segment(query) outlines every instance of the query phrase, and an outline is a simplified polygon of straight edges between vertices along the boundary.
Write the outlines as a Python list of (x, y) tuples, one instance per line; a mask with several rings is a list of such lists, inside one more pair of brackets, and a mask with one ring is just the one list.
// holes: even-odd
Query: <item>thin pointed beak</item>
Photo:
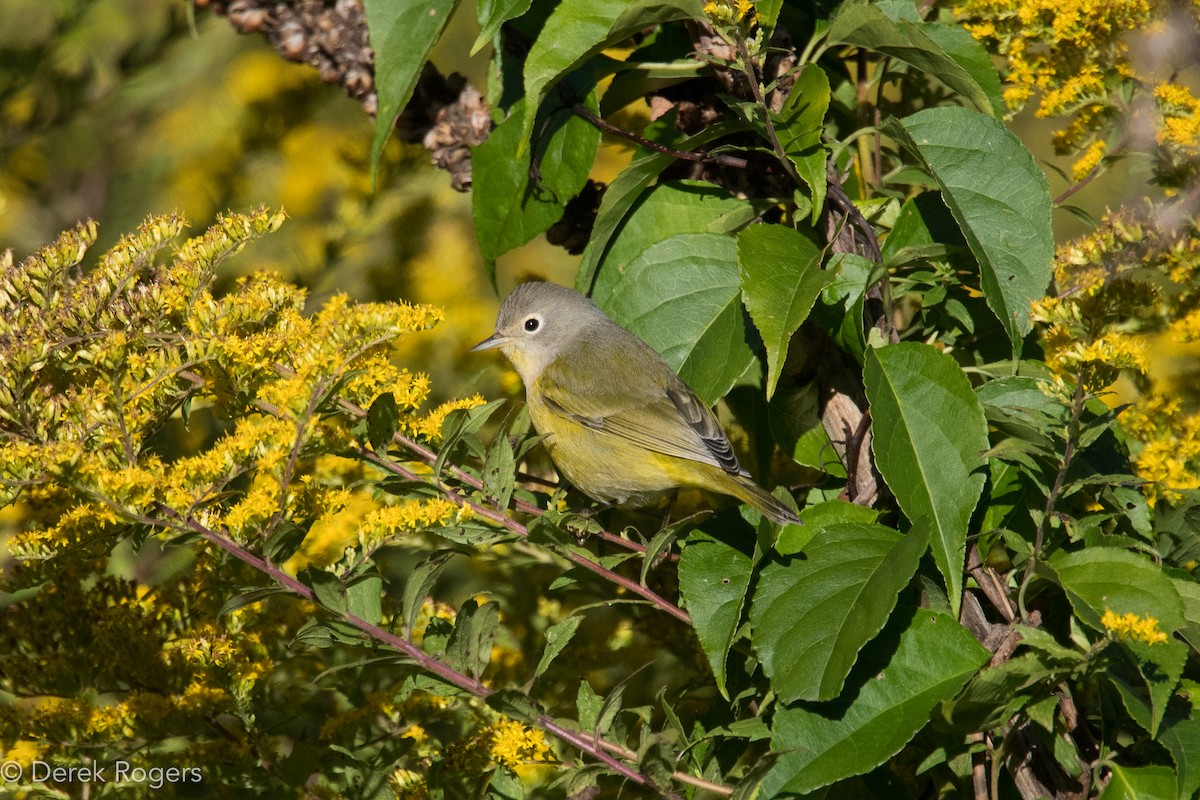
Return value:
[(498, 333), (494, 334), (471, 348), (470, 352), (476, 352), (501, 347), (509, 341), (508, 337), (502, 335)]

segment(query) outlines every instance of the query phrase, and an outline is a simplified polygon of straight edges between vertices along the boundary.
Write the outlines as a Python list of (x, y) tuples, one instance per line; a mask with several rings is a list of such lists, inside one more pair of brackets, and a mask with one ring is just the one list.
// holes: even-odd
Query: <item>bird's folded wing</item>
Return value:
[(731, 474), (746, 475), (733, 453), (729, 440), (710, 410), (684, 385), (665, 388), (656, 387), (643, 393), (632, 393), (618, 381), (600, 387), (597, 381), (584, 379), (590, 385), (571, 392), (564, 391), (553, 364), (537, 380), (542, 397), (554, 413), (592, 429), (612, 435), (651, 451), (717, 466)]

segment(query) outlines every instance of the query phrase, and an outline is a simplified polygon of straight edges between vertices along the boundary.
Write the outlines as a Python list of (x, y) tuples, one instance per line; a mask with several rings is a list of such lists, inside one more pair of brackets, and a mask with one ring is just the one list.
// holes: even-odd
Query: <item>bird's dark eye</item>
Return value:
[(540, 326), (540, 320), (535, 317), (529, 317), (524, 323), (524, 328), (526, 331), (531, 333), (537, 331)]

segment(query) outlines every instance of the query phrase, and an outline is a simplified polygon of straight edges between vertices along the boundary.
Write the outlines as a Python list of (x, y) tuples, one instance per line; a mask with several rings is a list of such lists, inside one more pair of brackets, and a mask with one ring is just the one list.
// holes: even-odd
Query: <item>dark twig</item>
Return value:
[(666, 146), (642, 136), (614, 125), (593, 113), (583, 103), (576, 103), (571, 108), (572, 112), (601, 131), (629, 141), (647, 149), (682, 160), (738, 169), (746, 169), (749, 163), (747, 159), (721, 154), (713, 154), (701, 151), (684, 151)]

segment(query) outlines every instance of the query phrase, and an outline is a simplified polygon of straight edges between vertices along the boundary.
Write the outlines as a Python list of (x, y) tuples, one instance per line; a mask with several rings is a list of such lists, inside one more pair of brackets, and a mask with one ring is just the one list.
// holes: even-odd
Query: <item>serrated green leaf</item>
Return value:
[(497, 507), (502, 509), (507, 508), (513, 492), (516, 474), (516, 463), (514, 451), (505, 432), (501, 431), (489, 449), (482, 473), (484, 496)]
[(368, 439), (376, 453), (382, 454), (386, 453), (392, 442), (392, 438), (398, 428), (399, 412), (394, 396), (391, 392), (384, 392), (373, 401), (367, 412), (367, 425)]
[(646, 188), (629, 207), (609, 243), (590, 295), (598, 305), (604, 306), (615, 287), (620, 283), (630, 263), (643, 251), (666, 238), (683, 233), (727, 233), (747, 224), (760, 212), (751, 202), (735, 197), (722, 188), (701, 181), (672, 181)]
[(1147, 558), (1121, 549), (1098, 547), (1071, 553), (1057, 553), (1048, 561), (1055, 577), (1066, 593), (1077, 616), (1094, 630), (1105, 631), (1101, 619), (1106, 609), (1121, 615), (1128, 613), (1156, 619), (1160, 629), (1170, 635), (1185, 623), (1183, 603), (1169, 578)]
[(909, 520), (928, 518), (932, 525), (931, 544), (937, 566), (944, 578), (953, 613), (957, 616), (961, 600), (967, 525), (982, 492), (985, 480), (983, 452), (988, 448), (987, 425), (981, 406), (964, 373), (952, 357), (922, 343), (902, 343), (868, 351), (863, 377), (873, 422), (873, 450), (878, 468)]
[(529, 10), (532, 4), (532, 0), (480, 0), (477, 10), (477, 19), (480, 31), (470, 51), (471, 56), (475, 55), (492, 40), (506, 21), (522, 16)]
[(783, 753), (763, 780), (759, 796), (772, 797), (785, 793), (805, 794), (848, 777), (868, 772), (895, 754), (928, 722), (933, 707), (956, 694), (975, 671), (988, 660), (989, 652), (950, 616), (928, 610), (896, 610), (887, 630), (864, 650), (846, 685), (856, 688), (847, 690), (843, 699), (824, 703), (802, 703), (778, 710), (773, 724), (772, 749)]
[(430, 555), (411, 570), (406, 581), (402, 597), (402, 617), (404, 621), (406, 636), (411, 636), (422, 606), (447, 563), (457, 553), (450, 550), (443, 550)]
[(796, 77), (792, 89), (778, 114), (772, 114), (772, 121), (781, 147), (799, 175), (809, 186), (812, 205), (812, 224), (816, 225), (824, 205), (827, 185), (826, 161), (828, 156), (822, 143), (823, 123), (831, 99), (829, 79), (824, 70), (815, 63), (808, 63)]
[(785, 704), (798, 700), (829, 700), (837, 697), (863, 646), (883, 628), (896, 603), (898, 595), (915, 572), (928, 544), (928, 529), (914, 530), (906, 535), (876, 524), (846, 523), (826, 527), (806, 545), (804, 558), (769, 564), (762, 570), (750, 607), (751, 640), (775, 692)]
[(734, 548), (705, 534), (697, 532), (690, 535), (681, 553), (678, 570), (681, 596), (713, 672), (715, 683), (726, 698), (726, 660), (739, 624), (752, 573), (752, 562), (749, 556)]
[(790, 555), (800, 552), (809, 541), (818, 533), (831, 526), (844, 523), (869, 524), (875, 523), (880, 515), (879, 510), (840, 500), (831, 500), (808, 505), (800, 511), (802, 526), (787, 526), (781, 533), (775, 547), (776, 551), (782, 555)]
[(364, 0), (363, 4), (372, 47), (375, 53), (374, 68), (374, 82), (378, 100), (375, 131), (370, 160), (370, 172), (374, 183), (382, 150), (393, 130), (398, 116), (410, 99), (428, 56), (457, 5), (457, 0)]
[(769, 401), (773, 395), (784, 365), (792, 336), (807, 318), (819, 294), (834, 278), (836, 274), (821, 269), (822, 251), (810, 238), (786, 226), (762, 224), (747, 227), (737, 237), (737, 258), (742, 287), (743, 301), (765, 345), (768, 365), (766, 394)]
[(1200, 789), (1200, 719), (1193, 705), (1178, 698), (1169, 710), (1158, 735), (1158, 741), (1168, 749), (1175, 764), (1178, 782), (1177, 796), (1181, 798), (1193, 798)]
[(586, 680), (582, 680), (577, 690), (576, 703), (577, 719), (582, 730), (589, 731), (595, 730), (604, 701), (591, 687)]
[(382, 616), (381, 598), (382, 594), (382, 578), (377, 574), (368, 573), (357, 577), (349, 581), (345, 587), (348, 613), (371, 624), (378, 624)]
[(582, 616), (572, 615), (553, 624), (545, 631), (546, 645), (534, 673), (534, 678), (541, 676), (554, 660), (569, 643), (577, 631), (582, 621)]
[(700, 0), (562, 0), (550, 15), (526, 57), (524, 72), (525, 97), (529, 105), (524, 116), (522, 141), (527, 141), (534, 128), (534, 113), (554, 84), (589, 58), (609, 46), (645, 29), (665, 22), (682, 19), (705, 19)]
[(731, 388), (756, 359), (749, 343), (737, 264), (736, 242), (732, 237), (708, 233), (675, 235), (643, 251), (630, 265), (624, 278), (603, 307), (613, 320), (652, 346), (705, 403), (713, 404)]
[[(997, 114), (988, 91), (982, 86), (976, 74), (986, 80), (986, 73), (981, 72), (977, 57), (970, 60), (971, 72), (941, 47), (926, 31), (926, 25), (905, 20), (893, 21), (877, 7), (862, 0), (853, 0), (842, 5), (831, 22), (828, 37), (830, 44), (848, 44), (882, 53), (925, 72), (941, 81), (961, 95), (981, 112), (992, 115)], [(966, 55), (960, 40), (948, 41), (959, 55)]]
[(284, 520), (268, 538), (263, 547), (263, 555), (270, 563), (278, 565), (284, 563), (299, 549), (309, 532), (290, 521)]
[(450, 664), (457, 670), (477, 679), (490, 662), (492, 646), (499, 620), (499, 605), (488, 601), (481, 605), (473, 598), (466, 601), (459, 610), (455, 619), (454, 627), (446, 647), (446, 653)]
[[(514, 103), (510, 116), (493, 130), (486, 141), (472, 151), (472, 210), (480, 252), (489, 275), (494, 279), (495, 259), (547, 230), (562, 217), (566, 204), (578, 194), (585, 184), (599, 148), (600, 131), (567, 108), (560, 107), (539, 115), (538, 136), (534, 148), (525, 148), (520, 154), (524, 100)], [(572, 88), (590, 108), (596, 110), (595, 88), (581, 84)], [(530, 182), (531, 153), (537, 157), (539, 179), (535, 184)]]
[[(605, 262), (614, 237), (644, 192), (662, 171), (677, 161), (669, 154), (654, 153), (637, 159), (627, 167), (610, 183), (603, 196), (588, 244), (583, 255), (576, 277), (575, 288), (583, 293), (591, 295), (596, 284), (601, 263)], [(693, 150), (741, 128), (717, 124), (672, 145), (683, 150)], [(627, 254), (631, 259), (652, 243), (648, 242)], [(604, 306), (604, 293), (594, 298), (598, 305)], [(648, 226), (651, 231), (655, 230), (654, 222)], [(617, 271), (621, 269), (618, 261)]]
[(443, 421), (440, 433), (441, 447), (434, 465), (433, 473), (435, 477), (440, 475), (446, 461), (463, 440), (475, 436), (488, 420), (506, 401), (502, 400), (496, 400), (468, 409), (455, 409), (448, 413)]
[(310, 566), (301, 571), (297, 575), (297, 579), (307, 586), (313, 591), (314, 599), (318, 604), (335, 613), (340, 613), (346, 611), (347, 605), (345, 590), (338, 576), (322, 568)]
[(822, 291), (820, 301), (813, 309), (812, 316), (831, 337), (837, 345), (860, 363), (864, 360), (866, 339), (863, 315), (865, 295), (870, 286), (874, 264), (866, 258), (850, 254), (839, 254), (831, 258), (827, 268), (828, 272), (835, 274), (833, 281)]
[(1173, 770), (1165, 766), (1131, 767), (1113, 764), (1111, 776), (1108, 783), (1099, 795), (1097, 800), (1178, 800), (1177, 789), (1177, 779)]
[(532, 722), (542, 713), (536, 702), (526, 694), (521, 691), (513, 689), (503, 689), (495, 692), (488, 696), (485, 701), (489, 707), (511, 718), (525, 722)]
[(1030, 309), (1033, 301), (1044, 296), (1050, 281), (1054, 252), (1049, 185), (1023, 143), (999, 121), (965, 108), (938, 107), (924, 110), (903, 119), (890, 119), (882, 128), (918, 157), (939, 184), (943, 197), (980, 265), (982, 289), (989, 306), (1007, 330), (1015, 356), (1019, 356), (1023, 339), (1031, 329)]

